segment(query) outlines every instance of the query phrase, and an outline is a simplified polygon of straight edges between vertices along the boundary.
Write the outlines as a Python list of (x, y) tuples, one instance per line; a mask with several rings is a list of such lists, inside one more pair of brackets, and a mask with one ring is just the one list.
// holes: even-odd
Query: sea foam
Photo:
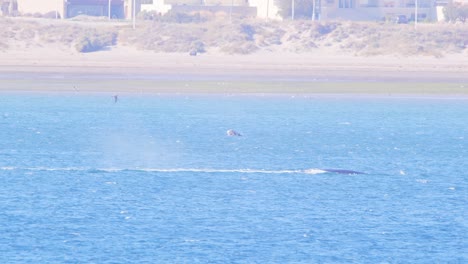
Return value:
[(279, 170), (257, 169), (251, 169), (247, 168), (243, 169), (225, 169), (203, 168), (91, 168), (69, 167), (27, 167), (23, 168), (19, 167), (10, 167), (6, 166), (4, 167), (0, 167), (0, 170), (14, 170), (37, 171), (71, 171), (95, 173), (104, 173), (129, 172), (148, 172), (171, 173), (239, 173), (252, 174), (256, 173), (265, 174), (317, 174), (326, 173), (327, 171), (315, 168), (302, 170), (297, 169), (295, 170), (291, 169)]

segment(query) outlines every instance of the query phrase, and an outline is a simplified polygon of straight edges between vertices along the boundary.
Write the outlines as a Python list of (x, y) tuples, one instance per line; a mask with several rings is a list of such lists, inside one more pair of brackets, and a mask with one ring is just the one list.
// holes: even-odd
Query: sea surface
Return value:
[[(120, 94), (116, 103), (111, 94), (1, 93), (0, 98), (0, 263), (468, 263), (468, 99), (454, 97), (267, 95), (142, 95)], [(225, 134), (229, 128), (238, 131), (243, 136), (231, 138)], [(326, 172), (327, 169), (353, 170), (360, 173)]]

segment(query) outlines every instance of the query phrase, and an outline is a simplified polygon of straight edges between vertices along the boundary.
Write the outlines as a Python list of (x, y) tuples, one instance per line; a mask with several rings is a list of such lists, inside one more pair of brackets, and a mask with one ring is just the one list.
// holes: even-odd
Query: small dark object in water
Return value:
[(197, 56), (197, 51), (195, 50), (191, 50), (193, 51), (190, 51), (189, 55), (192, 56)]

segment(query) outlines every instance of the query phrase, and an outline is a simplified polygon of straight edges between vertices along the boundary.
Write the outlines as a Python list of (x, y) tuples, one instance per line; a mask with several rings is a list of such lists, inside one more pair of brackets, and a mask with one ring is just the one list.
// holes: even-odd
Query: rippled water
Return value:
[[(122, 94), (116, 104), (110, 94), (79, 95), (21, 94), (0, 94), (0, 262), (6, 263), (263, 263), (464, 263), (468, 261), (467, 250), (468, 100), (461, 98), (426, 98), (294, 96), (177, 96), (159, 95), (133, 96)], [(243, 137), (226, 137), (228, 128), (238, 130)], [(342, 169), (366, 173), (339, 174), (326, 169)]]

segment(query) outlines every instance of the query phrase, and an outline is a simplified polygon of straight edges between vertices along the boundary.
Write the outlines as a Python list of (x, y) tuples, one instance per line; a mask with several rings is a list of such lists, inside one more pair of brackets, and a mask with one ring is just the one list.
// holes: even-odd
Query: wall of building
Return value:
[[(140, 12), (140, 3), (143, 3), (141, 10), (152, 11), (156, 11), (163, 14), (172, 8), (177, 8), (178, 12), (185, 12), (184, 10), (196, 10), (201, 11), (200, 6), (205, 9), (210, 6), (220, 12), (230, 12), (231, 4), (234, 7), (233, 12), (239, 12), (244, 16), (250, 17), (255, 16), (260, 18), (281, 19), (278, 13), (278, 9), (275, 4), (275, 0), (136, 0), (136, 13)], [(320, 19), (376, 20), (379, 20), (387, 16), (403, 14), (409, 17), (414, 13), (414, 0), (322, 0)], [(66, 17), (67, 13), (66, 0), (17, 0), (18, 4), (18, 10), (20, 14), (33, 14), (38, 13), (43, 14), (57, 11), (59, 17)], [(418, 0), (420, 14), (426, 14), (428, 20), (437, 20), (437, 11), (431, 0)], [(118, 8), (111, 8), (117, 13), (122, 14), (123, 18), (131, 19), (133, 14), (133, 0), (123, 0), (123, 7), (121, 0), (114, 0), (120, 3)], [(101, 4), (109, 0), (68, 0), (68, 2), (84, 1), (89, 3), (94, 2)], [(468, 3), (468, 0), (454, 0), (458, 2)], [(252, 15), (252, 10), (256, 10), (256, 14)], [(99, 11), (100, 15), (107, 12)], [(122, 17), (116, 15), (117, 19)], [(243, 7), (247, 9), (238, 9)]]
[[(124, 15), (126, 19), (132, 19), (133, 17), (133, 12), (134, 8), (133, 4), (133, 0), (124, 0)], [(140, 10), (140, 9), (135, 8), (135, 15), (137, 15)], [(135, 0), (136, 5), (139, 6), (141, 6), (138, 4), (139, 2), (140, 1), (136, 2)]]
[(278, 20), (282, 20), (281, 16), (279, 16), (279, 10), (275, 3), (275, 0), (249, 0), (250, 6), (258, 8), (257, 9), (257, 17), (261, 18), (265, 18)]
[(178, 5), (197, 6), (245, 6), (249, 6), (251, 0), (164, 0), (165, 4), (173, 5), (174, 6)]
[[(325, 0), (322, 10), (322, 19), (329, 19), (353, 20), (360, 21), (377, 21), (399, 15), (405, 15), (408, 19), (414, 18), (415, 10), (415, 0)], [(418, 0), (418, 18), (421, 20), (430, 20), (435, 21), (437, 18), (436, 9), (432, 0)]]
[(109, 16), (109, 10), (111, 18), (118, 19), (124, 19), (124, 6), (122, 0), (114, 0), (110, 1), (110, 11), (109, 8), (109, 0), (93, 1), (88, 0), (86, 1), (82, 0), (82, 1), (78, 0), (72, 1), (68, 0), (66, 7), (66, 17), (69, 18), (74, 17), (79, 15), (98, 16)]
[(232, 10), (233, 16), (250, 17), (256, 17), (257, 13), (257, 8), (253, 7), (233, 6), (232, 8), (229, 6), (193, 6), (181, 5), (177, 5), (172, 7), (172, 11), (176, 12), (185, 13), (191, 13), (203, 11), (211, 12), (215, 14), (220, 13), (230, 14)]
[(245, 6), (249, 6), (249, 0), (203, 0), (203, 4), (207, 6)]
[(164, 14), (171, 10), (175, 12), (190, 13), (204, 11), (214, 13), (220, 13), (229, 14), (232, 10), (232, 14), (237, 16), (252, 17), (257, 17), (257, 6), (249, 6), (250, 0), (155, 0), (151, 1), (145, 0), (146, 4), (142, 4), (141, 9), (144, 11), (153, 11)]
[(65, 9), (65, 5), (63, 0), (17, 0), (18, 4), (18, 10), (20, 14), (32, 14), (39, 13), (44, 14), (49, 12), (53, 12), (57, 11), (59, 15), (59, 16), (63, 18), (64, 11)]
[(172, 5), (172, 6), (179, 5), (195, 6), (196, 5), (203, 5), (203, 0), (164, 0), (165, 4)]
[(0, 16), (6, 16), (15, 15), (15, 12), (17, 12), (17, 3), (12, 0), (0, 0)]
[[(17, 0), (18, 4), (18, 10), (20, 14), (33, 14), (38, 13), (43, 14), (57, 11), (61, 18), (82, 14), (89, 15), (100, 15), (107, 16), (107, 8), (108, 0), (31, 0)], [(116, 18), (131, 18), (132, 14), (133, 0), (123, 0), (112, 0), (111, 13)], [(138, 3), (141, 0), (137, 0)]]
[(141, 9), (142, 11), (151, 12), (156, 12), (161, 14), (165, 14), (166, 13), (171, 9), (171, 5), (165, 3), (165, 0), (155, 0), (151, 1), (147, 2), (149, 3), (143, 4), (141, 5)]

